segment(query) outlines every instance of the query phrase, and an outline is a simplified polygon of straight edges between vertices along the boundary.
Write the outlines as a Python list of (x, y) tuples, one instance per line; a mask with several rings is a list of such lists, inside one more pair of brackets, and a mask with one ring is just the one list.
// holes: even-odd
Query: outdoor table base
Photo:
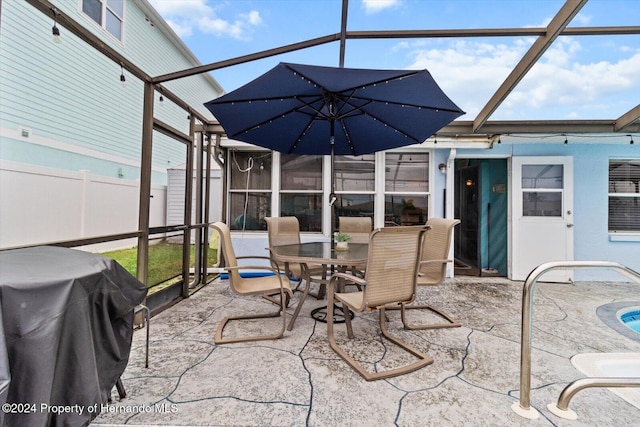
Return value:
[[(331, 242), (310, 242), (304, 243), (272, 246), (270, 250), (274, 258), (279, 262), (299, 263), (303, 265), (312, 264), (332, 265), (332, 271), (344, 271), (353, 266), (362, 266), (366, 265), (368, 258), (368, 244), (362, 244), (358, 243), (350, 244), (348, 251), (336, 251)], [(323, 306), (312, 310), (311, 315), (315, 320), (326, 323), (327, 315), (327, 307)], [(344, 323), (346, 321), (341, 307), (335, 307), (334, 314), (334, 323)], [(355, 314), (349, 310), (349, 315), (353, 318)]]
[[(323, 306), (312, 310), (311, 313), (311, 317), (320, 322), (327, 323), (327, 306)], [(334, 323), (345, 323), (345, 318), (343, 308), (338, 306), (334, 304), (334, 314), (333, 318)], [(347, 310), (351, 319), (355, 318), (352, 310)]]

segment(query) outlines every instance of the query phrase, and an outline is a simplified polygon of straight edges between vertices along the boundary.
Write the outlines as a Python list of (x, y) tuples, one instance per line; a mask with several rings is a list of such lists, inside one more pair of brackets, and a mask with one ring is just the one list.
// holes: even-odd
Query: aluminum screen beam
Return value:
[(568, 0), (554, 17), (549, 24), (545, 35), (538, 38), (487, 103), (476, 117), (474, 121), (473, 130), (475, 132), (479, 130), (485, 123), (489, 117), (499, 106), (537, 61), (552, 44), (562, 31), (581, 9), (586, 4), (588, 0)]
[(623, 130), (631, 125), (632, 123), (637, 122), (636, 128), (640, 127), (640, 123), (638, 123), (640, 116), (640, 104), (639, 104), (618, 118), (615, 123), (614, 126), (615, 131), (619, 131)]

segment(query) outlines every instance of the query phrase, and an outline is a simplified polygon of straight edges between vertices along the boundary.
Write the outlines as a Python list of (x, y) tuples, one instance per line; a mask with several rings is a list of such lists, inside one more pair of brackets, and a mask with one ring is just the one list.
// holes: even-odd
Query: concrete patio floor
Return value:
[[(615, 331), (596, 315), (596, 309), (606, 303), (628, 301), (640, 306), (640, 285), (629, 283), (578, 282), (574, 284), (538, 284), (535, 290), (531, 392), (531, 405), (541, 413), (537, 420), (524, 419), (510, 410), (519, 395), (521, 301), (523, 284), (500, 278), (450, 278), (443, 286), (419, 289), (418, 299), (445, 310), (463, 324), (460, 328), (417, 331), (403, 331), (398, 312), (389, 312), (389, 331), (433, 357), (434, 363), (408, 375), (371, 382), (365, 381), (328, 347), (325, 324), (312, 320), (310, 310), (325, 303), (308, 297), (293, 330), (276, 341), (214, 345), (215, 327), (226, 314), (250, 311), (273, 311), (275, 305), (255, 297), (240, 297), (232, 294), (226, 281), (216, 281), (151, 320), (150, 367), (144, 368), (145, 330), (136, 330), (129, 365), (122, 377), (128, 396), (120, 401), (114, 389), (113, 402), (91, 425), (182, 426), (468, 426), (581, 426), (630, 425), (640, 419), (640, 410), (607, 389), (587, 389), (575, 395), (569, 407), (579, 415), (576, 421), (564, 420), (550, 413), (546, 405), (555, 401), (567, 383), (584, 376), (573, 367), (569, 358), (578, 353), (609, 352), (640, 352), (640, 343)], [(378, 338), (377, 312), (357, 316), (353, 326), (357, 338), (348, 344), (344, 325), (337, 325), (338, 339), (360, 360), (379, 371), (406, 360)], [(228, 334), (247, 332), (252, 326), (228, 327)], [(426, 318), (415, 309), (410, 315)], [(292, 314), (297, 295), (288, 311)]]

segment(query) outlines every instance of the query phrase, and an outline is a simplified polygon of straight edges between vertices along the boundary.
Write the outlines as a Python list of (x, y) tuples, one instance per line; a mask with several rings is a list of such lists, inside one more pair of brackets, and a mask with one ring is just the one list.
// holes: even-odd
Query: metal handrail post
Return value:
[(593, 268), (613, 269), (635, 281), (640, 282), (640, 273), (616, 262), (604, 261), (560, 261), (543, 263), (530, 272), (525, 281), (523, 288), (522, 307), (521, 330), (520, 382), (520, 393), (519, 402), (515, 402), (511, 407), (515, 413), (525, 418), (534, 419), (539, 417), (538, 411), (530, 406), (531, 376), (531, 348), (533, 312), (533, 299), (535, 286), (540, 277), (548, 271), (560, 269)]
[(574, 381), (565, 387), (559, 396), (556, 404), (550, 404), (546, 407), (553, 413), (562, 418), (573, 420), (578, 418), (576, 413), (568, 407), (571, 400), (578, 392), (588, 388), (603, 387), (601, 388), (624, 387), (640, 387), (640, 378), (628, 377), (592, 377), (579, 379)]

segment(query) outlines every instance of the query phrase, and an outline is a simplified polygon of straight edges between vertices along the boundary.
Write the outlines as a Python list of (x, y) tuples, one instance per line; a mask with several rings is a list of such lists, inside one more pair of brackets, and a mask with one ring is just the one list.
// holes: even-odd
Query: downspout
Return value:
[(226, 155), (226, 150), (221, 147), (221, 134), (217, 133), (216, 136), (216, 141), (214, 147), (214, 154), (213, 158), (221, 169), (221, 186), (223, 191), (221, 193), (222, 200), (221, 201), (221, 213), (223, 218), (227, 217), (226, 216), (227, 206), (227, 178), (226, 161), (225, 163)]
[[(220, 132), (215, 134), (216, 138), (215, 143), (213, 148), (214, 150), (214, 159), (220, 168), (221, 172), (221, 189), (222, 187), (221, 196), (221, 212), (222, 218), (226, 218), (227, 206), (227, 182), (226, 157), (226, 150), (221, 147), (221, 136)], [(223, 256), (221, 256), (222, 261), (218, 267), (225, 265), (225, 261)], [(210, 139), (211, 142), (211, 136)]]
[(457, 154), (455, 148), (451, 148), (446, 164), (445, 184), (446, 192), (445, 208), (444, 217), (449, 219), (453, 219), (454, 215), (454, 203), (455, 170), (455, 166), (454, 162)]
[[(445, 188), (447, 189), (446, 194), (444, 218), (454, 219), (455, 195), (455, 160), (457, 152), (455, 148), (451, 148), (446, 163)], [(454, 277), (455, 267), (454, 263), (447, 263), (446, 268), (446, 277)], [(454, 249), (455, 245), (451, 245), (449, 250), (448, 259), (454, 259)], [(451, 232), (455, 233), (455, 229)]]

